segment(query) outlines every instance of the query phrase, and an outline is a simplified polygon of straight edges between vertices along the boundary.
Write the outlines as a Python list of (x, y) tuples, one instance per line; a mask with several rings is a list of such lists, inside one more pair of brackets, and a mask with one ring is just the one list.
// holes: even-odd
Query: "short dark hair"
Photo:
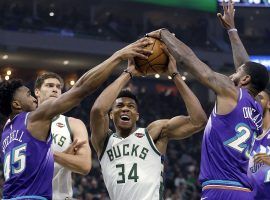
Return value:
[(270, 99), (270, 90), (267, 88), (263, 90), (268, 96)]
[(258, 93), (264, 90), (266, 87), (268, 83), (269, 79), (269, 75), (267, 69), (264, 65), (250, 61), (245, 63), (244, 69), (247, 74), (251, 76), (251, 84), (252, 86)]
[(4, 81), (0, 83), (0, 110), (1, 114), (2, 114), (7, 117), (12, 113), (11, 104), (12, 101), (15, 93), (17, 89), (23, 86), (23, 84), (22, 80), (18, 79), (11, 79), (13, 80)]
[(125, 89), (121, 90), (121, 91), (117, 97), (118, 98), (127, 97), (133, 99), (136, 103), (137, 104), (138, 104), (138, 100), (135, 94), (134, 94), (128, 89)]
[(64, 84), (64, 82), (62, 78), (57, 74), (53, 72), (46, 72), (42, 74), (43, 75), (38, 76), (35, 82), (35, 90), (36, 88), (40, 89), (45, 80), (49, 78), (53, 78), (58, 79), (61, 85), (61, 88), (63, 88)]

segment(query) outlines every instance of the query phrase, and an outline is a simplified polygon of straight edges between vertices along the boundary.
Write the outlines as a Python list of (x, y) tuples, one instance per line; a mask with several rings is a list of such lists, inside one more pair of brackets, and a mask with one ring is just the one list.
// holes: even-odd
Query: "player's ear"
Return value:
[(267, 108), (270, 109), (270, 101), (268, 101), (267, 104)]
[(243, 76), (240, 80), (240, 84), (243, 86), (248, 85), (251, 81), (251, 76), (250, 75), (247, 75)]
[(13, 109), (18, 110), (20, 110), (22, 107), (19, 101), (15, 100), (13, 100), (11, 104)]
[(137, 122), (139, 119), (139, 113), (137, 113), (136, 120)]
[(37, 87), (34, 92), (36, 97), (39, 97), (40, 91)]
[(112, 121), (113, 119), (113, 115), (111, 110), (109, 113), (109, 117)]

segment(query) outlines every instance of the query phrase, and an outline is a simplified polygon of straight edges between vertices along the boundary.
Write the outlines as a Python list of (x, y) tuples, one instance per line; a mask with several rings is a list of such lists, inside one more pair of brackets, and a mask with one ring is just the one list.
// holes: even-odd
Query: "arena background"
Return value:
[[(232, 73), (234, 69), (230, 46), (227, 34), (220, 25), (215, 14), (221, 10), (220, 0), (131, 0), (36, 0), (0, 0), (0, 81), (12, 78), (22, 78), (30, 88), (33, 88), (35, 77), (45, 71), (53, 71), (59, 73), (65, 80), (65, 90), (69, 89), (83, 72), (103, 61), (115, 51), (129, 43), (141, 37), (147, 32), (164, 27), (175, 33), (177, 37), (192, 47), (200, 58), (215, 70), (228, 75)], [(199, 171), (201, 142), (203, 131), (188, 139), (170, 142), (167, 153), (165, 164), (165, 200), (193, 200), (200, 199), (200, 185), (197, 180)], [(270, 28), (269, 24), (270, 14), (270, 0), (236, 0), (236, 16), (235, 21), (240, 36), (252, 59), (270, 66)], [(172, 117), (176, 115), (186, 113), (185, 107), (172, 82), (165, 76), (155, 76), (131, 80), (129, 86), (139, 97), (139, 110), (141, 117), (138, 126), (145, 126), (156, 119)], [(87, 200), (98, 199), (109, 199), (102, 177), (96, 155), (93, 150), (93, 168), (87, 177), (73, 174), (75, 199), (83, 199)], [(105, 84), (77, 107), (66, 114), (83, 120), (89, 129), (89, 111), (94, 101), (101, 91), (119, 75), (126, 65), (124, 62)], [(198, 97), (208, 115), (211, 111), (215, 100), (215, 95), (206, 88), (199, 84), (188, 73), (181, 71), (183, 78)], [(3, 173), (1, 169), (0, 188), (3, 188)], [(0, 121), (1, 128), (6, 121), (2, 115)]]

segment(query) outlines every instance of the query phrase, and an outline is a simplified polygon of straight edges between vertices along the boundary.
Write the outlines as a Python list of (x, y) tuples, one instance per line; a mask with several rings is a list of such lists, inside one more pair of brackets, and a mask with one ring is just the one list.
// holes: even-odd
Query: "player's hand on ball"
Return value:
[(218, 17), (223, 27), (228, 30), (231, 29), (235, 28), (234, 17), (235, 13), (234, 4), (233, 0), (229, 0), (229, 1), (226, 6), (226, 4), (224, 0), (223, 1), (223, 8), (224, 14), (222, 15), (221, 13), (217, 13), (217, 17)]
[(178, 72), (177, 67), (176, 61), (175, 59), (169, 51), (167, 47), (164, 45), (161, 46), (161, 47), (163, 50), (166, 55), (167, 53), (167, 55), (169, 59), (167, 74), (169, 75), (173, 75), (171, 74)]
[(129, 59), (128, 60), (128, 66), (127, 70), (134, 76), (142, 76), (143, 75), (140, 71), (139, 72), (136, 68), (135, 62), (133, 58)]
[(152, 41), (147, 38), (142, 38), (136, 41), (137, 42), (131, 43), (131, 44), (116, 52), (119, 56), (121, 60), (126, 60), (131, 58), (138, 57), (143, 59), (147, 59), (152, 53), (152, 51), (150, 50), (144, 49), (145, 46), (152, 44)]
[(169, 31), (167, 29), (163, 28), (156, 30), (146, 34), (145, 36), (148, 37), (152, 37), (157, 39), (161, 39), (161, 32), (164, 31)]
[(256, 154), (254, 157), (254, 162), (257, 163), (263, 163), (270, 166), (270, 155), (268, 155), (265, 153), (258, 153), (260, 154)]

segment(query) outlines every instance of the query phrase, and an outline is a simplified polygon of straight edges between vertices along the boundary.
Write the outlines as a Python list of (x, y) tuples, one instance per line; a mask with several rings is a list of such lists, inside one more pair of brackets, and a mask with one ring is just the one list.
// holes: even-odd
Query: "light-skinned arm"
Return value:
[(90, 170), (92, 165), (91, 160), (91, 150), (89, 144), (88, 137), (88, 133), (85, 125), (81, 120), (70, 117), (69, 116), (68, 120), (73, 137), (73, 141), (77, 140), (78, 142), (79, 143), (85, 141), (87, 141), (85, 143), (75, 150), (74, 154), (71, 154), (63, 152), (54, 152), (54, 157), (55, 161), (64, 167), (76, 173), (78, 173), (84, 175), (88, 174)]

